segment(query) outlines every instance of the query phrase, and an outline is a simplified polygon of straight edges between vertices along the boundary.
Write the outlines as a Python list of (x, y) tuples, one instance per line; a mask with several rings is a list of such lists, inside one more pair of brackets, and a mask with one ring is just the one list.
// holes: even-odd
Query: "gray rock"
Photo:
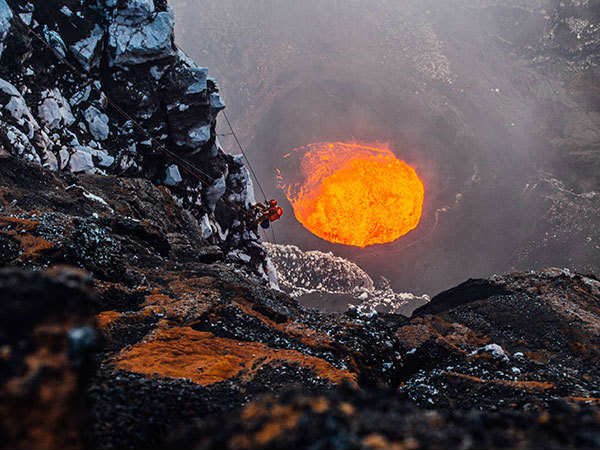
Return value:
[(70, 154), (64, 146), (59, 152), (60, 164), (60, 168), (61, 170), (65, 169), (69, 161), (70, 155)]
[(96, 56), (98, 47), (104, 36), (104, 30), (96, 24), (89, 37), (81, 40), (70, 46), (70, 49), (75, 58), (80, 62), (86, 71), (89, 71), (90, 69), (98, 64), (99, 60)]
[[(130, 7), (119, 11), (117, 16), (109, 27), (109, 39), (108, 43), (112, 50), (112, 56), (110, 62), (111, 66), (123, 66), (139, 64), (171, 56), (175, 54), (173, 46), (174, 24), (174, 17), (171, 9), (151, 16), (154, 9), (153, 2), (149, 0), (133, 0), (129, 2)], [(152, 3), (152, 12), (147, 11)]]
[(109, 167), (114, 163), (115, 159), (115, 158), (109, 155), (106, 151), (102, 150), (99, 150), (96, 155), (100, 160), (98, 164), (102, 167)]
[[(0, 91), (11, 96), (21, 96), (21, 95), (17, 88), (13, 85), (5, 80), (1, 79), (0, 80)], [(0, 0), (1, 3), (2, 0)]]
[(208, 239), (213, 233), (213, 232), (208, 215), (205, 214), (202, 218), (200, 224), (201, 230), (201, 234), (204, 239)]
[(71, 172), (86, 172), (94, 169), (94, 166), (91, 154), (83, 149), (80, 149), (73, 153), (70, 158), (69, 165)]
[(28, 25), (31, 25), (33, 17), (33, 13), (29, 12), (31, 13), (23, 13), (19, 14), (19, 16), (24, 23)]
[(128, 0), (126, 3), (126, 7), (119, 12), (120, 15), (130, 18), (137, 19), (146, 19), (155, 12), (154, 0)]
[(60, 57), (65, 58), (67, 53), (66, 46), (60, 34), (53, 30), (45, 30), (44, 36), (47, 42)]
[(57, 128), (60, 124), (62, 117), (60, 111), (60, 107), (57, 102), (54, 98), (46, 98), (38, 108), (38, 115), (41, 122), (51, 129)]
[(195, 146), (202, 145), (209, 141), (211, 135), (210, 133), (211, 129), (211, 125), (205, 125), (195, 128), (191, 129), (188, 133), (189, 141), (188, 141), (191, 145)]
[(25, 116), (32, 124), (34, 120), (24, 99), (16, 87), (10, 83), (0, 78), (0, 92), (10, 96), (10, 100), (4, 107), (10, 114), (13, 119), (18, 123), (22, 123), (22, 120)]
[(242, 202), (248, 207), (256, 203), (254, 189), (252, 180), (248, 169), (244, 165), (241, 169), (241, 180), (244, 187), (242, 191)]
[(210, 140), (211, 134), (211, 124), (206, 124), (187, 129), (183, 129), (174, 131), (176, 145), (183, 147), (187, 147), (193, 151), (199, 150), (200, 148)]
[(5, 0), (0, 0), (0, 57), (4, 49), (4, 41), (10, 30), (13, 15), (12, 11), (8, 5)]
[(42, 103), (38, 108), (38, 115), (41, 123), (51, 129), (56, 129), (61, 126), (69, 126), (74, 123), (75, 119), (71, 111), (69, 103), (62, 95), (59, 90), (55, 88), (53, 91), (46, 91), (43, 95), (44, 99)]
[(199, 68), (194, 65), (188, 69), (188, 74), (192, 76), (193, 81), (189, 85), (185, 93), (187, 95), (199, 94), (207, 90), (207, 76), (208, 72), (206, 68)]
[(221, 98), (219, 94), (217, 93), (213, 93), (210, 97), (210, 106), (216, 109), (220, 110), (225, 108), (225, 104), (223, 103)]
[(206, 189), (206, 197), (209, 209), (210, 208), (213, 212), (217, 202), (224, 194), (226, 190), (225, 174), (219, 178), (215, 180), (213, 184)]
[(58, 160), (54, 154), (48, 150), (47, 149), (44, 153), (43, 158), (43, 166), (48, 168), (49, 170), (53, 171), (57, 171), (59, 166)]
[(109, 135), (110, 131), (108, 123), (109, 119), (107, 115), (103, 113), (94, 106), (90, 106), (84, 113), (85, 120), (87, 121), (89, 130), (92, 135), (95, 139), (99, 141), (103, 141), (107, 139)]
[(20, 156), (29, 161), (37, 164), (41, 164), (41, 160), (32, 145), (28, 137), (20, 130), (16, 127), (8, 124), (7, 126), (0, 128), (0, 133), (4, 134), (10, 146), (6, 146), (5, 149), (11, 152), (12, 154)]
[(65, 4), (60, 10), (61, 13), (68, 17), (70, 17), (74, 14), (73, 13)]
[(11, 115), (15, 120), (20, 121), (24, 115), (28, 114), (28, 109), (26, 104), (24, 100), (21, 96), (15, 96), (10, 99), (9, 103), (6, 104), (5, 109), (10, 112)]
[(92, 91), (91, 85), (87, 85), (82, 89), (78, 91), (71, 97), (69, 101), (72, 106), (74, 107), (88, 100)]
[(182, 181), (182, 177), (181, 176), (177, 165), (170, 165), (166, 170), (166, 175), (164, 183), (165, 184), (169, 186), (174, 186)]

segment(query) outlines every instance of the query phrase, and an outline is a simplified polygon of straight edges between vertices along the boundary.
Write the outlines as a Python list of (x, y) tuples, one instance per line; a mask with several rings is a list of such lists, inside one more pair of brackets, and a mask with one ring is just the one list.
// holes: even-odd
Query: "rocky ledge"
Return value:
[(0, 296), (3, 300), (0, 372), (0, 431), (4, 448), (109, 448), (190, 447), (218, 449), (311, 448), (576, 448), (600, 446), (599, 370), (600, 282), (594, 278), (556, 269), (469, 281), (439, 295), (409, 317), (356, 310), (327, 314), (304, 308), (283, 292), (274, 290), (242, 262), (236, 262), (203, 238), (194, 218), (162, 188), (142, 179), (92, 175), (57, 174), (10, 156), (0, 160), (0, 262)]

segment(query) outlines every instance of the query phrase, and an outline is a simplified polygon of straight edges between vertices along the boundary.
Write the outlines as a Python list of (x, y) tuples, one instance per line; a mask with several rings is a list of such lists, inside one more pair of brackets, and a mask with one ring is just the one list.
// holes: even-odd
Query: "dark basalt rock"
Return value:
[(507, 294), (506, 290), (494, 283), (483, 279), (469, 279), (469, 280), (453, 288), (436, 295), (429, 303), (416, 309), (413, 313), (413, 317), (421, 316), (425, 314), (436, 314), (461, 305), (480, 300), (484, 300), (493, 296)]
[(2, 448), (82, 448), (88, 427), (89, 405), (86, 400), (86, 388), (95, 369), (94, 352), (98, 346), (98, 337), (93, 328), (93, 311), (91, 297), (91, 278), (81, 271), (67, 268), (56, 268), (45, 273), (24, 271), (12, 268), (0, 270), (0, 298), (2, 302), (0, 313), (0, 436)]
[(539, 409), (550, 408), (557, 399), (596, 403), (598, 372), (593, 361), (598, 361), (598, 340), (600, 285), (596, 280), (556, 269), (550, 269), (540, 273), (512, 274), (489, 281), (505, 292), (446, 308), (434, 315), (423, 312), (398, 328), (396, 333), (404, 349), (404, 383), (401, 390), (421, 405), (449, 408), (504, 408), (513, 409), (532, 408)]
[(489, 449), (522, 448), (527, 449), (597, 448), (600, 443), (600, 435), (597, 425), (597, 407), (558, 402), (552, 412), (528, 412), (524, 411), (494, 412), (471, 410), (430, 410), (417, 408), (403, 396), (393, 391), (339, 391), (313, 395), (292, 389), (277, 397), (266, 396), (219, 420), (209, 417), (194, 426), (171, 433), (171, 448), (189, 447), (189, 442), (196, 442), (195, 449), (235, 449), (239, 450), (262, 449), (277, 450), (291, 449), (393, 449), (397, 448), (436, 449), (482, 448)]

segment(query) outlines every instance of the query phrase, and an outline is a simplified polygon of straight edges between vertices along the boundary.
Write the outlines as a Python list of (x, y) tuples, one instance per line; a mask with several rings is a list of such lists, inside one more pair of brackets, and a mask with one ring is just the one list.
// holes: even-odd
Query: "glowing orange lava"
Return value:
[(296, 218), (309, 230), (316, 235), (331, 242), (362, 247), (370, 245), (392, 242), (418, 226), (421, 217), (424, 198), (424, 186), (414, 169), (399, 159), (388, 149), (336, 142), (312, 144), (297, 150), (301, 153), (300, 168), (304, 180), (294, 184), (281, 184), (293, 207)]

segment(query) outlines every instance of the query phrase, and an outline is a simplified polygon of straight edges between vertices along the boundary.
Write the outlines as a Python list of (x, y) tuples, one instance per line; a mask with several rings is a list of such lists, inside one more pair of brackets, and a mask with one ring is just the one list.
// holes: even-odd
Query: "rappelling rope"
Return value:
[(231, 131), (231, 134), (234, 138), (247, 163), (250, 170), (255, 179), (260, 190), (263, 195), (265, 202), (268, 202), (267, 197), (253, 168), (251, 163), (238, 138), (225, 111), (223, 111), (223, 115)]
[[(263, 189), (259, 179), (255, 172), (251, 163), (239, 140), (235, 131), (225, 111), (222, 111), (224, 117), (231, 132), (230, 134), (233, 136), (241, 152), (244, 157), (251, 172), (264, 198), (265, 204), (267, 204), (268, 200), (264, 190)], [(277, 240), (275, 235), (274, 226), (274, 222), (270, 222), (270, 227), (273, 240), (273, 243), (277, 244)]]

